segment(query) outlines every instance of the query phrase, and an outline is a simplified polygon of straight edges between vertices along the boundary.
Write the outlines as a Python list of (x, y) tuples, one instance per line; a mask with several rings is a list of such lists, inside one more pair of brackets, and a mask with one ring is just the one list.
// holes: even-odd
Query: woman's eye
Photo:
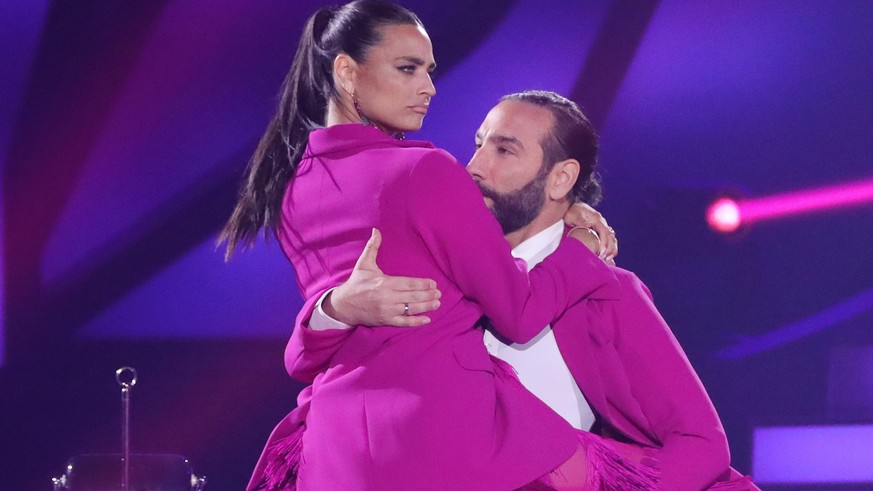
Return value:
[(474, 145), (477, 150), (481, 148), (482, 146), (482, 144), (478, 142), (477, 141)]
[(415, 70), (415, 66), (409, 65), (405, 65), (407, 66), (402, 66), (398, 67), (399, 70), (406, 73), (413, 73)]

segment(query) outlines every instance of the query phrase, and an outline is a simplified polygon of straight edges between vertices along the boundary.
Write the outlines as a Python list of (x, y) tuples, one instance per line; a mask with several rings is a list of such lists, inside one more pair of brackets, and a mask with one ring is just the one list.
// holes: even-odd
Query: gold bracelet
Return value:
[(600, 239), (600, 238), (596, 231), (593, 229), (588, 227), (578, 226), (570, 229), (567, 234), (569, 236), (574, 230), (581, 229), (585, 230), (592, 234), (596, 239), (599, 243)]

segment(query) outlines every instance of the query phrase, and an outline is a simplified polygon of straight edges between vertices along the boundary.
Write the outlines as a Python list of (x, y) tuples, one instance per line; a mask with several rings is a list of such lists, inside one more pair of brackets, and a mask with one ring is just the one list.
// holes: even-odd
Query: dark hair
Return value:
[(571, 201), (597, 204), (602, 195), (599, 177), (595, 172), (597, 161), (599, 142), (598, 136), (591, 122), (578, 105), (574, 102), (554, 92), (548, 91), (530, 90), (503, 96), (500, 101), (514, 100), (528, 103), (548, 109), (553, 117), (553, 125), (545, 140), (540, 142), (544, 153), (542, 173), (548, 173), (556, 163), (568, 159), (576, 159), (580, 165), (580, 174), (570, 193)]
[(324, 127), (328, 103), (340, 99), (333, 80), (333, 63), (337, 55), (344, 53), (359, 63), (365, 62), (370, 49), (382, 41), (381, 28), (388, 25), (422, 25), (417, 15), (398, 5), (371, 0), (358, 0), (339, 7), (321, 8), (307, 20), (291, 67), (282, 84), (277, 109), (248, 164), (235, 208), (219, 236), (218, 243), (228, 242), (224, 259), (229, 259), (238, 246), (252, 245), (261, 230), (275, 233), (281, 213), (282, 200), (288, 184), (293, 178), (312, 130)]

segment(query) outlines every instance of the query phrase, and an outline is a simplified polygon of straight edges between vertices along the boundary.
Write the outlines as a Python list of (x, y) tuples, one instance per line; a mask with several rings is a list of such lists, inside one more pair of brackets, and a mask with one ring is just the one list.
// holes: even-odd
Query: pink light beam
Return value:
[(787, 193), (760, 198), (745, 199), (737, 202), (724, 198), (713, 203), (707, 211), (707, 221), (714, 230), (727, 233), (734, 231), (741, 225), (746, 225), (761, 221), (770, 220), (795, 215), (873, 203), (873, 179), (857, 182)]

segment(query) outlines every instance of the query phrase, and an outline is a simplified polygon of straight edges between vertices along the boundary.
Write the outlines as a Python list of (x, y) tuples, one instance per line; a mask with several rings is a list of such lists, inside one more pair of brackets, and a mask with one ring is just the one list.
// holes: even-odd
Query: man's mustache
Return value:
[(503, 195), (495, 190), (485, 185), (480, 182), (476, 182), (477, 185), (484, 198), (489, 198), (493, 200), (496, 199), (500, 199)]

